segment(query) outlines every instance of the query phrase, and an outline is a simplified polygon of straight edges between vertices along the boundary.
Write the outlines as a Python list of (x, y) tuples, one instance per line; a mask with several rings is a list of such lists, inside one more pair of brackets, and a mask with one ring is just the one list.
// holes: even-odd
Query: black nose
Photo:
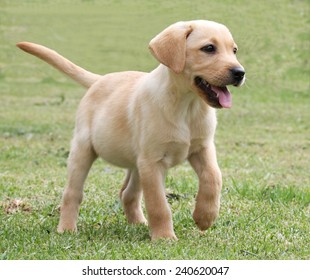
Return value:
[(245, 72), (243, 68), (241, 67), (236, 67), (229, 70), (231, 71), (234, 82), (238, 83), (241, 82), (245, 75)]

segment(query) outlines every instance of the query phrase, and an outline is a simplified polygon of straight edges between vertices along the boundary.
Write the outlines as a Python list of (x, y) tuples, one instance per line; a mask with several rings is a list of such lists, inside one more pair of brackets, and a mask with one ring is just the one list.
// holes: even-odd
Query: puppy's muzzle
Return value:
[(233, 81), (233, 85), (236, 86), (240, 86), (244, 80), (245, 76), (245, 71), (243, 67), (237, 67), (230, 69), (230, 70)]

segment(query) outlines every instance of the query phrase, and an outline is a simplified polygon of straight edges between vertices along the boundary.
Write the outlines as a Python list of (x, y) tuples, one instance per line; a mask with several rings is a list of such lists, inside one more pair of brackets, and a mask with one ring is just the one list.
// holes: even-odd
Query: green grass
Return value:
[[(309, 259), (310, 178), (309, 173), (310, 151), (309, 68), (309, 1), (278, 0), (274, 1), (158, 1), (38, 1), (1, 1), (0, 10), (0, 251), (0, 259)], [(41, 61), (23, 53), (14, 46), (16, 42), (24, 40), (45, 44), (82, 66), (99, 74), (124, 70), (151, 71), (157, 64), (146, 48), (150, 39), (168, 25), (176, 21), (201, 18), (215, 20), (226, 24), (231, 30), (239, 47), (239, 59), (246, 68), (248, 80), (244, 88), (234, 89), (234, 105), (232, 110), (218, 110), (217, 150), (224, 181), (220, 217), (212, 228), (202, 235), (191, 220), (198, 180), (187, 163), (171, 170), (166, 180), (168, 192), (176, 195), (169, 198), (178, 242), (150, 242), (148, 230), (145, 226), (131, 226), (127, 224), (118, 199), (118, 193), (124, 177), (124, 171), (99, 161), (95, 163), (87, 181), (84, 200), (81, 208), (77, 234), (56, 234), (56, 228), (59, 216), (58, 206), (66, 180), (66, 160), (74, 124), (75, 112), (84, 90)]]

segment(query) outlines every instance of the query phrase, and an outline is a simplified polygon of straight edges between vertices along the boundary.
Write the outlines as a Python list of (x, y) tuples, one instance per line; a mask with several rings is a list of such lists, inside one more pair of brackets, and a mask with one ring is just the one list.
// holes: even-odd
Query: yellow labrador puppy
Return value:
[[(75, 130), (68, 162), (68, 184), (63, 195), (58, 232), (76, 231), (79, 208), (83, 195), (83, 185), (92, 164), (98, 156), (110, 163), (127, 169), (127, 176), (120, 193), (123, 208), (129, 223), (148, 223), (152, 240), (163, 238), (177, 239), (173, 227), (171, 211), (166, 199), (164, 184), (166, 172), (169, 168), (188, 160), (199, 177), (199, 186), (193, 218), (199, 228), (204, 231), (212, 225), (219, 213), (222, 178), (217, 162), (214, 140), (216, 125), (216, 117), (215, 108), (231, 108), (232, 100), (227, 85), (241, 86), (245, 80), (245, 71), (236, 58), (237, 47), (230, 32), (224, 25), (210, 21), (198, 20), (199, 21), (178, 22), (170, 26), (157, 35), (149, 44), (150, 51), (161, 64), (150, 73), (131, 71), (107, 74), (103, 76), (91, 73), (69, 61), (54, 51), (40, 45), (24, 42), (16, 44), (19, 48), (42, 59), (67, 75), (88, 89), (80, 104), (77, 114)], [(145, 200), (147, 220), (144, 216), (141, 206), (142, 193)]]

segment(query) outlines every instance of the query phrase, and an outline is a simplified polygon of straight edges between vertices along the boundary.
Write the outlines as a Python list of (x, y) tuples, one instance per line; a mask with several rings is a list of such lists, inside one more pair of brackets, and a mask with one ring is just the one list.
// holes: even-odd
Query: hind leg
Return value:
[(65, 231), (77, 231), (77, 226), (76, 226), (78, 215), (80, 203), (82, 202), (83, 194), (83, 189), (84, 183), (90, 168), (92, 164), (96, 158), (96, 156), (91, 146), (84, 142), (80, 142), (76, 139), (72, 140), (72, 145), (68, 161), (68, 184), (63, 194), (61, 208), (60, 219), (57, 231), (61, 233)]
[(128, 170), (126, 178), (123, 186), (120, 193), (120, 196), (125, 214), (129, 223), (134, 224), (142, 223), (146, 224), (147, 222), (144, 216), (141, 203), (142, 197), (142, 190), (140, 186), (139, 177), (137, 170)]

